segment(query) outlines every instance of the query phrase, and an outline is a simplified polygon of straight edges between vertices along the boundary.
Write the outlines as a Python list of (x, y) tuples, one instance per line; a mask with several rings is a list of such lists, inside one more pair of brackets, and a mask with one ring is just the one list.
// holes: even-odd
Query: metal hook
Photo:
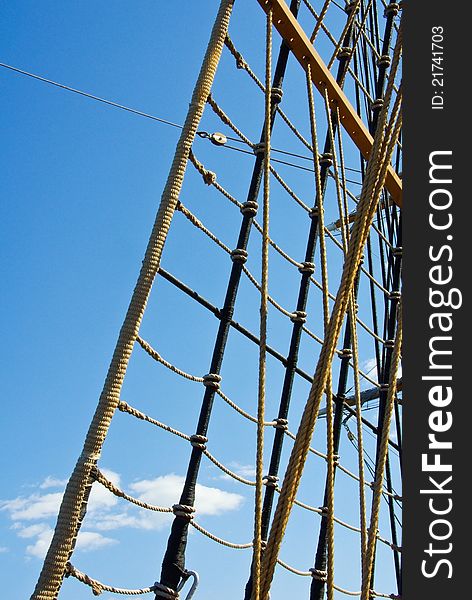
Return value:
[(199, 576), (197, 572), (189, 570), (186, 570), (180, 583), (177, 588), (177, 592), (181, 591), (189, 577), (193, 577), (193, 582), (191, 587), (185, 599), (186, 600), (191, 600), (196, 590), (199, 583)]

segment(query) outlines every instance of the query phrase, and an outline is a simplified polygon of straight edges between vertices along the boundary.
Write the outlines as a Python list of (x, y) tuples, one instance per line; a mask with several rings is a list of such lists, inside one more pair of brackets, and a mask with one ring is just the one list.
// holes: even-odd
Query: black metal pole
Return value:
[[(205, 390), (189, 463), (183, 490), (177, 507), (174, 511), (175, 515), (162, 565), (160, 584), (169, 588), (175, 590), (185, 573), (185, 558), (190, 512), (195, 500), (195, 490), (202, 452), (202, 448), (205, 442), (212, 409), (215, 392), (219, 385), (221, 367), (242, 272), (242, 268), (247, 256), (247, 247), (253, 219), (258, 209), (257, 201), (263, 172), (263, 162), (264, 152), (258, 152), (256, 156), (252, 177), (246, 201), (241, 210), (243, 217), (236, 248), (232, 253), (233, 262), (224, 303), (219, 315), (220, 321), (215, 343), (209, 373), (204, 380)], [(271, 129), (273, 126), (277, 110), (277, 103), (281, 100), (283, 80), (290, 50), (282, 41), (273, 79), (272, 94)], [(300, 0), (291, 0), (291, 12), (296, 15), (299, 8)], [(263, 148), (265, 136), (263, 127), (261, 134), (259, 147)]]

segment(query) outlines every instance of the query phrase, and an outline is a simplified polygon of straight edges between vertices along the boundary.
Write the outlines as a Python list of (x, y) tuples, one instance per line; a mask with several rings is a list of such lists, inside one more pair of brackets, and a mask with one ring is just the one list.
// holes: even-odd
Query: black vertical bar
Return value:
[[(219, 383), (219, 375), (233, 314), (243, 266), (247, 253), (246, 249), (248, 244), (253, 218), (257, 212), (257, 200), (262, 178), (264, 152), (256, 153), (255, 163), (246, 202), (242, 209), (243, 217), (236, 249), (232, 255), (233, 262), (224, 303), (220, 313), (220, 321), (210, 366), (210, 375), (205, 382), (206, 386), (196, 432), (201, 441), (207, 434), (216, 387)], [(162, 566), (160, 583), (175, 590), (185, 571), (185, 558), (189, 521), (184, 515), (176, 514), (172, 526)], [(193, 507), (195, 496), (195, 490), (202, 453), (201, 446), (197, 443), (193, 446), (179, 505)], [(279, 94), (273, 95), (271, 118), (271, 129), (273, 126), (277, 110), (277, 103), (281, 98), (281, 91), (290, 49), (282, 41), (275, 69), (272, 87), (274, 91), (280, 90)], [(291, 0), (291, 10), (295, 16), (298, 12), (300, 0)], [(263, 126), (260, 138), (260, 144), (264, 143), (265, 135)]]

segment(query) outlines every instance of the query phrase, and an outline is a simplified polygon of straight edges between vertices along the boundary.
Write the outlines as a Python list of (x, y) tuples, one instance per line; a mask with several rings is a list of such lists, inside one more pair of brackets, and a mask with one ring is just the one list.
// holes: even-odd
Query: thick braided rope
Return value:
[[(318, 219), (322, 283), (324, 335), (326, 335), (329, 319), (329, 297), (328, 268), (326, 244), (324, 233), (325, 228), (324, 221), (324, 208), (318, 152), (318, 146), (316, 120), (312, 82), (311, 66), (308, 62), (306, 70), (306, 79), (309, 110), (315, 175), (316, 195), (318, 199)], [(333, 600), (334, 570), (334, 451), (333, 424), (332, 385), (331, 368), (328, 374), (326, 389), (327, 470), (327, 543), (328, 547), (327, 582), (327, 600)]]
[(66, 562), (66, 576), (71, 576), (75, 578), (79, 581), (91, 587), (92, 591), (95, 596), (99, 595), (104, 591), (122, 595), (134, 596), (135, 595), (141, 595), (155, 591), (155, 586), (137, 589), (131, 589), (119, 588), (105, 584), (97, 580), (90, 577), (76, 568), (70, 562)]
[(256, 480), (255, 499), (253, 563), (251, 600), (260, 600), (262, 536), (262, 521), (263, 489), (264, 485), (263, 474), (264, 427), (266, 382), (266, 363), (268, 292), (269, 256), (269, 216), (270, 182), (271, 107), (272, 33), (272, 9), (268, 10), (266, 20), (266, 50), (264, 147), (263, 210), (260, 303), (260, 334), (258, 380), (258, 399), (257, 422), (256, 451)]
[(55, 531), (31, 600), (50, 600), (56, 598), (62, 582), (67, 562), (70, 557), (85, 509), (87, 491), (90, 481), (90, 472), (99, 456), (113, 415), (118, 404), (125, 374), (155, 276), (158, 268), (164, 245), (181, 188), (190, 150), (208, 97), (222, 51), (234, 0), (221, 0), (221, 2), (189, 109), (178, 144), (139, 275), (123, 325), (121, 329), (98, 405), (85, 440), (84, 447), (65, 490), (58, 517)]
[(374, 561), (376, 537), (379, 518), (384, 473), (388, 452), (388, 440), (390, 432), (390, 425), (394, 407), (394, 403), (396, 392), (396, 379), (401, 355), (402, 335), (402, 307), (400, 302), (397, 309), (397, 328), (392, 357), (387, 398), (377, 465), (373, 496), (368, 539), (362, 579), (362, 591), (361, 600), (369, 600), (369, 591), (372, 581), (372, 570)]
[[(302, 418), (296, 441), (292, 450), (281, 494), (277, 505), (269, 538), (263, 559), (263, 576), (262, 599), (267, 599), (281, 543), (299, 484), (323, 394), (325, 389), (336, 344), (348, 305), (365, 242), (380, 196), (381, 186), (385, 180), (388, 164), (391, 158), (392, 144), (384, 144), (384, 135), (388, 106), (387, 100), (381, 110), (379, 122), (367, 168), (356, 219), (353, 226), (350, 245), (343, 269), (342, 277), (326, 336), (320, 354), (312, 386)], [(392, 65), (386, 98), (390, 98), (394, 78), (396, 73)]]

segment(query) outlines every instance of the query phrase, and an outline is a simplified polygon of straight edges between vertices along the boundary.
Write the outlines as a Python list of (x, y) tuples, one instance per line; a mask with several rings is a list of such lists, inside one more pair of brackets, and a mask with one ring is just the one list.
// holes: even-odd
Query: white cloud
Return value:
[(41, 489), (54, 488), (54, 487), (58, 488), (62, 488), (66, 485), (67, 481), (68, 480), (63, 480), (55, 478), (51, 476), (47, 476), (44, 480), (40, 485), (39, 488)]
[(26, 550), (26, 555), (33, 556), (39, 558), (44, 558), (49, 546), (53, 533), (53, 529), (48, 526), (46, 526), (42, 531), (38, 533), (36, 541), (32, 544), (27, 545)]
[(233, 461), (229, 463), (229, 467), (239, 475), (243, 477), (250, 478), (250, 477), (254, 478), (256, 475), (255, 465), (247, 465), (236, 462), (238, 461)]
[(13, 521), (26, 520), (36, 520), (51, 517), (57, 514), (62, 498), (62, 493), (32, 494), (27, 497), (18, 497), (14, 499), (0, 502), (0, 509), (8, 512), (10, 517)]
[[(170, 506), (178, 502), (184, 483), (184, 477), (173, 474), (163, 476), (150, 480), (142, 480), (129, 485), (133, 492), (138, 494), (138, 498), (143, 501), (160, 506)], [(197, 484), (196, 488), (195, 501), (196, 515), (218, 515), (224, 512), (234, 510), (240, 507), (244, 498), (238, 494), (227, 492), (218, 488)]]
[[(85, 531), (80, 531), (77, 539), (76, 548), (77, 551), (92, 551), (116, 543), (116, 540), (104, 536), (97, 532)], [(34, 543), (27, 545), (26, 550), (27, 555), (43, 559), (49, 547), (53, 534), (53, 529), (44, 523), (40, 529), (38, 525), (38, 531), (36, 535), (36, 540)], [(28, 535), (22, 535), (25, 531), (24, 529), (19, 532), (20, 537), (29, 537), (33, 527), (29, 527)]]
[(35, 537), (41, 535), (45, 531), (51, 528), (45, 523), (40, 523), (32, 525), (26, 527), (22, 527), (19, 523), (14, 528), (18, 530), (17, 535), (22, 538), (30, 538)]
[(110, 538), (106, 537), (99, 533), (90, 531), (80, 531), (77, 540), (77, 544), (76, 546), (77, 550), (86, 551), (90, 551), (95, 550), (102, 547), (111, 545), (117, 543), (117, 540)]
[(9, 548), (8, 548), (5, 546), (0, 546), (0, 554), (4, 553), (9, 552)]
[(366, 374), (371, 375), (375, 375), (375, 371), (377, 364), (376, 358), (374, 357), (373, 357), (366, 360), (361, 363), (361, 368)]

